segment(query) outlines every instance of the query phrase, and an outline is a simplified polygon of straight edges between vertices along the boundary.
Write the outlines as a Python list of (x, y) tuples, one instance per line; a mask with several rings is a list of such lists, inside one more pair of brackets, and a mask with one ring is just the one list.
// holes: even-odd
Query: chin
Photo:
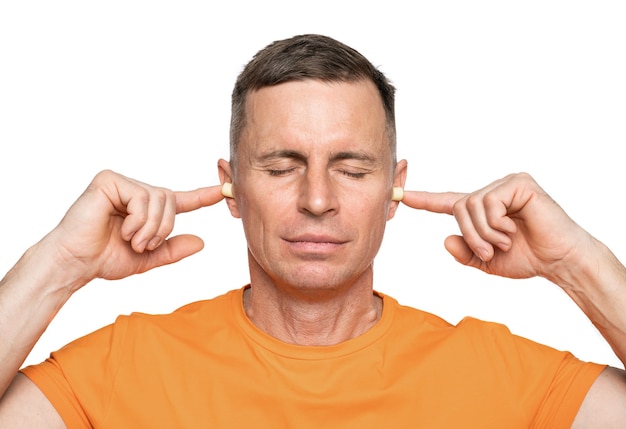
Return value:
[(357, 279), (361, 278), (363, 274), (359, 275), (350, 275), (344, 272), (340, 272), (336, 269), (332, 270), (324, 269), (326, 270), (300, 270), (285, 276), (281, 279), (281, 283), (285, 284), (287, 288), (305, 293), (309, 293), (313, 294), (320, 293), (326, 293), (334, 291), (338, 291), (347, 288), (356, 283)]

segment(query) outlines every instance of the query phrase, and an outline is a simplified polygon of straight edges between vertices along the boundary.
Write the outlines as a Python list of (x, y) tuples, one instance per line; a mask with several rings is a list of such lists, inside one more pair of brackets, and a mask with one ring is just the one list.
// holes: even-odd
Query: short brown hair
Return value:
[(230, 150), (231, 164), (235, 160), (238, 143), (246, 124), (245, 105), (248, 94), (253, 91), (287, 82), (308, 79), (316, 79), (328, 82), (353, 82), (369, 80), (374, 83), (381, 97), (386, 117), (386, 126), (393, 160), (396, 156), (395, 103), (395, 89), (386, 76), (361, 54), (354, 49), (338, 41), (326, 36), (311, 34), (307, 34), (273, 42), (257, 53), (238, 76), (232, 95), (230, 135)]

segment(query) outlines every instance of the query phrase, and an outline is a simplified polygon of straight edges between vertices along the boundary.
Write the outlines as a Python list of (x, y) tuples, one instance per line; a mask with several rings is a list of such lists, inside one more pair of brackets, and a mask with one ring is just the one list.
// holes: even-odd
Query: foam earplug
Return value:
[(404, 196), (404, 192), (403, 188), (399, 187), (393, 187), (392, 194), (392, 201), (400, 201), (402, 200)]
[(232, 183), (226, 182), (224, 183), (223, 184), (221, 190), (222, 195), (225, 197), (229, 198), (233, 198), (233, 187)]

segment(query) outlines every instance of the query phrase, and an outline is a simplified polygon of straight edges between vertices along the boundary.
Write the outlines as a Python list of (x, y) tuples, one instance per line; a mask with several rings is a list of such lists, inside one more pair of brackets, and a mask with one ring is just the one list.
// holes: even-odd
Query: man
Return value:
[[(504, 327), (467, 318), (455, 327), (431, 315), (409, 308), (374, 290), (372, 266), (387, 224), (401, 202), (413, 208), (455, 215), (463, 235), (447, 238), (446, 247), (458, 261), (493, 274), (515, 278), (542, 276), (562, 287), (598, 327), (623, 362), (626, 358), (626, 270), (607, 248), (574, 223), (528, 174), (510, 175), (472, 194), (403, 192), (407, 162), (395, 160), (394, 90), (385, 77), (355, 50), (324, 36), (306, 35), (273, 43), (258, 53), (239, 76), (233, 94), (230, 161), (219, 160), (218, 168), (222, 185), (181, 193), (153, 187), (109, 171), (100, 172), (54, 230), (28, 251), (2, 281), (0, 289), (1, 385), (0, 426), (37, 428), (130, 427), (463, 427), (498, 428), (623, 427), (626, 422), (626, 381), (622, 370), (578, 361), (572, 356), (512, 335)], [(177, 261), (203, 248), (197, 236), (168, 237), (176, 214), (212, 205), (224, 198), (232, 215), (242, 220), (248, 245), (250, 285), (208, 301), (193, 303), (169, 315), (130, 315), (63, 348), (42, 364), (16, 372), (52, 317), (74, 292), (94, 278), (118, 279)]]

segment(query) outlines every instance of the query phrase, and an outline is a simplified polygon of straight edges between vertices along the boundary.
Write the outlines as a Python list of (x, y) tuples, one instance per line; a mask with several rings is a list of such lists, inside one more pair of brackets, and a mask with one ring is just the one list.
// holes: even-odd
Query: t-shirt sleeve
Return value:
[(569, 428), (575, 417), (589, 389), (599, 375), (606, 366), (579, 360), (569, 352), (555, 349), (512, 334), (504, 325), (480, 321), (467, 317), (458, 325), (471, 337), (475, 347), (480, 347), (493, 375), (501, 384), (502, 395), (508, 395), (520, 402), (520, 409), (534, 414), (532, 428)]
[(574, 420), (589, 389), (606, 366), (580, 361), (570, 354), (566, 353), (550, 385), (535, 419), (535, 428), (545, 428), (570, 427)]
[(70, 343), (52, 354), (42, 363), (24, 368), (20, 371), (36, 384), (56, 409), (69, 429), (92, 428), (91, 421), (101, 421), (106, 412), (120, 358), (120, 354), (126, 337), (127, 325), (127, 318), (121, 315), (114, 324), (100, 329)]

